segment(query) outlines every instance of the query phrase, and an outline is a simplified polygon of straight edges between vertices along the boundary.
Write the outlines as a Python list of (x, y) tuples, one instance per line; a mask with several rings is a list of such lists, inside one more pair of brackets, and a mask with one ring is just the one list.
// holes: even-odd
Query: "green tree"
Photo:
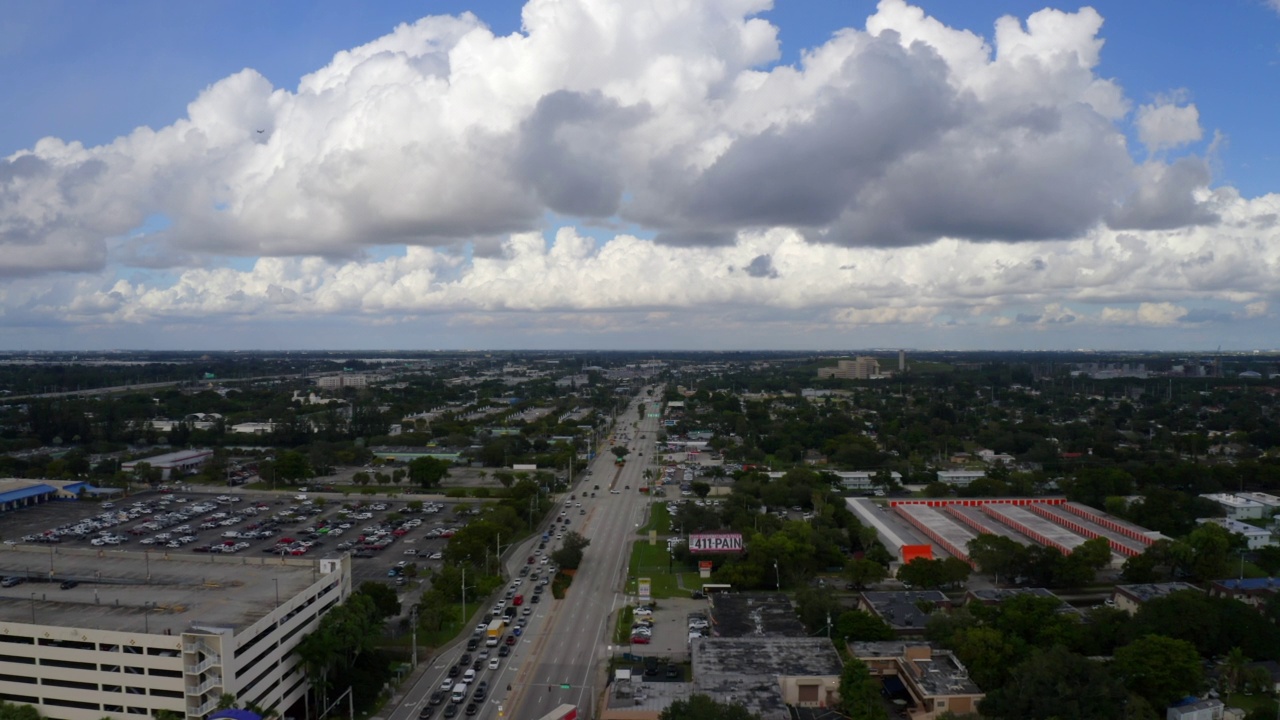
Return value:
[(572, 531), (566, 534), (561, 548), (555, 551), (551, 555), (552, 560), (562, 569), (577, 569), (582, 562), (585, 548), (590, 544), (590, 540), (576, 532)]
[(384, 619), (398, 615), (401, 610), (401, 604), (394, 589), (382, 582), (370, 581), (364, 581), (355, 592), (365, 594), (371, 598), (380, 618)]
[(409, 476), (412, 482), (422, 488), (426, 489), (438, 487), (443, 479), (448, 476), (449, 464), (437, 458), (426, 456), (411, 460), (408, 465)]
[(980, 688), (993, 689), (1002, 686), (1008, 678), (1009, 671), (1024, 656), (1024, 644), (1015, 638), (1010, 638), (996, 628), (979, 626), (959, 629), (952, 638), (950, 647), (969, 671), (970, 676)]
[(1122, 717), (1129, 696), (1124, 685), (1101, 664), (1071, 652), (1061, 645), (1034, 652), (1011, 671), (1011, 681), (989, 692), (979, 706), (983, 716), (997, 720), (1092, 720)]
[(1005, 536), (988, 533), (983, 533), (971, 540), (967, 546), (970, 558), (976, 563), (983, 572), (993, 575), (998, 584), (1002, 575), (1007, 579), (1015, 575), (1024, 563), (1026, 555), (1024, 546)]
[(1156, 634), (1148, 634), (1117, 650), (1114, 657), (1113, 668), (1129, 689), (1148, 700), (1153, 707), (1166, 707), (1182, 697), (1198, 692), (1203, 682), (1203, 670), (1198, 652), (1191, 643)]
[(1273, 577), (1280, 573), (1280, 545), (1271, 545), (1259, 548), (1255, 552), (1254, 563), (1269, 576)]
[(751, 713), (740, 703), (721, 703), (704, 694), (693, 694), (687, 700), (677, 699), (661, 712), (658, 720), (760, 720), (760, 715)]
[(844, 576), (855, 589), (861, 590), (868, 586), (883, 581), (887, 576), (887, 570), (877, 562), (864, 558), (853, 558), (846, 563), (844, 569)]
[(848, 610), (839, 614), (835, 622), (833, 638), (848, 641), (885, 641), (894, 639), (895, 634), (892, 628), (880, 618), (860, 610)]
[(1222, 676), (1226, 684), (1226, 689), (1230, 692), (1237, 692), (1241, 690), (1246, 669), (1251, 662), (1240, 647), (1233, 647), (1222, 662)]
[(701, 499), (705, 499), (709, 495), (711, 488), (710, 484), (702, 481), (695, 481), (691, 483), (691, 491)]
[(1206, 582), (1226, 577), (1230, 557), (1231, 537), (1226, 529), (1216, 523), (1203, 523), (1190, 533), (1185, 542), (1190, 549), (1189, 567), (1186, 568), (1197, 581)]
[(881, 702), (880, 684), (871, 674), (867, 665), (856, 658), (851, 658), (845, 665), (840, 678), (839, 690), (840, 698), (840, 708), (850, 720), (884, 720), (889, 716)]
[(0, 700), (0, 720), (40, 720), (40, 715), (34, 706), (25, 704), (11, 703), (6, 701)]
[(296, 484), (313, 476), (313, 472), (307, 456), (295, 450), (285, 450), (279, 454), (274, 462), (274, 467), (277, 479), (284, 482)]

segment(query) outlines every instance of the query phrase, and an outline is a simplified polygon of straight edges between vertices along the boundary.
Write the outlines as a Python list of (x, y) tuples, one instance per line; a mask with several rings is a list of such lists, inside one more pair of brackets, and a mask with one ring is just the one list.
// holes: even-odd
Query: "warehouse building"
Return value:
[(147, 463), (151, 468), (161, 470), (161, 480), (168, 480), (195, 473), (200, 466), (212, 459), (213, 451), (209, 449), (191, 449), (145, 458), (123, 463), (121, 469), (125, 472), (130, 473), (134, 472), (140, 463)]
[(350, 556), (334, 559), (206, 557), (7, 545), (0, 553), (0, 574), (31, 579), (0, 590), (0, 700), (33, 705), (43, 717), (64, 720), (130, 719), (172, 710), (191, 720), (204, 718), (214, 711), (223, 693), (235, 695), (239, 701), (284, 713), (303, 698), (309, 683), (292, 651), (327, 611), (351, 595)]

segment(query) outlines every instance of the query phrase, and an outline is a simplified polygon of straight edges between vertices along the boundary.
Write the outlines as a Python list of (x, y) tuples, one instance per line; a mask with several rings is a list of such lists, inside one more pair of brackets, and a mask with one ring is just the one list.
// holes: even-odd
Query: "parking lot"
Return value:
[(453, 504), (428, 501), (350, 499), (328, 500), (301, 493), (236, 492), (223, 495), (149, 492), (106, 503), (67, 501), (48, 503), (5, 514), (3, 541), (59, 547), (96, 548), (170, 554), (218, 554), (263, 553), (303, 557), (352, 552), (354, 559), (353, 583), (369, 580), (385, 581), (406, 591), (414, 588), (407, 565), (419, 571), (441, 567), (441, 555), (448, 538), (470, 518), (455, 516)]

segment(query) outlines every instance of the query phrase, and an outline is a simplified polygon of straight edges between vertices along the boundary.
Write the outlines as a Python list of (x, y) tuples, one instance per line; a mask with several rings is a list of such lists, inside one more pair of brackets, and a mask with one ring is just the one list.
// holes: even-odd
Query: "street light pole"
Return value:
[(418, 648), (416, 640), (417, 616), (417, 605), (414, 605), (411, 611), (412, 653), (412, 667), (416, 668), (418, 661)]
[(775, 571), (776, 575), (777, 589), (780, 590), (780, 572), (779, 565), (777, 559), (774, 562)]

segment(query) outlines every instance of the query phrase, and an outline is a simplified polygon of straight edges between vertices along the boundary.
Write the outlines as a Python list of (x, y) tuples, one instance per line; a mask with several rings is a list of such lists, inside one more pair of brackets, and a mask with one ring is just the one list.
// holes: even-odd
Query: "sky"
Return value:
[(1280, 137), (1274, 131), (1280, 92), (1280, 0), (1123, 0), (1084, 6), (1001, 0), (633, 0), (216, 2), (0, 0), (0, 350), (222, 349), (929, 349), (1272, 350), (1280, 347)]

